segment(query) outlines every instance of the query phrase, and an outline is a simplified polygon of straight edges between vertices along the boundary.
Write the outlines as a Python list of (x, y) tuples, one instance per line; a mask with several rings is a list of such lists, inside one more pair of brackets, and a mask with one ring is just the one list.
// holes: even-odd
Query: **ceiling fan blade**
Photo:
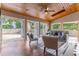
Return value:
[(53, 10), (45, 10), (45, 12), (56, 12)]

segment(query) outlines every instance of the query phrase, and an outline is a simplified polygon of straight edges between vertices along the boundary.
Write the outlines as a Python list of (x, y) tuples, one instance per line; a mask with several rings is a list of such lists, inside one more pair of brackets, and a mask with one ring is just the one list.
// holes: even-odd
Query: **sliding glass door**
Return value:
[(40, 22), (40, 36), (43, 35), (45, 35), (46, 34), (48, 29), (48, 25), (46, 23)]
[(28, 20), (27, 23), (27, 32), (30, 33), (31, 32), (34, 36), (38, 37), (39, 35), (39, 22), (35, 21)]
[(40, 37), (38, 36), (45, 35), (47, 32), (48, 28), (47, 24), (42, 22), (29, 20), (27, 22), (27, 32), (29, 33), (30, 32), (35, 36)]
[(8, 40), (15, 39), (16, 38), (20, 38), (21, 36), (21, 28), (22, 30), (21, 25), (21, 21), (22, 19), (8, 16), (4, 15), (0, 16), (2, 17), (1, 22), (2, 20), (2, 39), (3, 41)]

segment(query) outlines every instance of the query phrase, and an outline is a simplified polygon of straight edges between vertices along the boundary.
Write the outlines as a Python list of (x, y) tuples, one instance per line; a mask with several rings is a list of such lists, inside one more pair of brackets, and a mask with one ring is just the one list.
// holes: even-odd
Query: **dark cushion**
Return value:
[(59, 37), (59, 41), (65, 42), (66, 40), (66, 33), (64, 31), (60, 31), (52, 30), (54, 31), (50, 31), (50, 35), (57, 36)]

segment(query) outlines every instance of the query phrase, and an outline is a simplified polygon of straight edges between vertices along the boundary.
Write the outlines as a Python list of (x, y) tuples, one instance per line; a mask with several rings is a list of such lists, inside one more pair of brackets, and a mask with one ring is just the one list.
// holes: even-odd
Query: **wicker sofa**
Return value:
[(51, 36), (50, 35), (54, 36), (58, 36), (59, 37), (59, 41), (64, 42), (68, 41), (67, 40), (68, 31), (58, 31), (60, 30), (56, 31), (58, 30), (52, 30), (54, 31), (49, 31), (51, 32), (47, 35)]

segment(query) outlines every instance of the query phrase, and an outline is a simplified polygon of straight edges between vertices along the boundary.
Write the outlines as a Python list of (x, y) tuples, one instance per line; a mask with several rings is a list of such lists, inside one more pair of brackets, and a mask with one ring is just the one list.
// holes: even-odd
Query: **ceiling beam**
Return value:
[(75, 5), (77, 6), (76, 7), (77, 11), (79, 11), (79, 3)]
[(0, 16), (1, 14), (1, 2), (0, 4)]

